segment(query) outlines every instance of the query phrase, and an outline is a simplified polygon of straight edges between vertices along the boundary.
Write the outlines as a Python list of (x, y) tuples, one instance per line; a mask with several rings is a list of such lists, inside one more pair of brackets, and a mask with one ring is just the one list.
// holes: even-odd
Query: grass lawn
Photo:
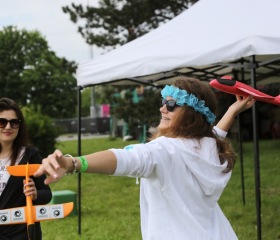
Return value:
[[(78, 216), (70, 216), (64, 219), (59, 220), (42, 222), (43, 240), (73, 240), (77, 239), (90, 240), (141, 240), (140, 228), (139, 201), (139, 186), (134, 178), (108, 176), (96, 174), (81, 174), (82, 191), (81, 212), (81, 235), (78, 234)], [(255, 195), (255, 184), (253, 152), (253, 145), (250, 141), (243, 144), (244, 160), (245, 192), (245, 206), (243, 203), (242, 198), (240, 168), (240, 162), (238, 161), (233, 172), (232, 177), (219, 202), (220, 206), (232, 225), (236, 233), (240, 240), (252, 240), (257, 239), (257, 233)], [(280, 150), (280, 141), (266, 140), (260, 142), (260, 157), (262, 216), (262, 240), (275, 240), (280, 239)], [(124, 142), (120, 139), (112, 140), (108, 138), (102, 139), (88, 139), (82, 140), (82, 154), (86, 154), (100, 150), (123, 147), (134, 142)], [(72, 175), (64, 178), (59, 182), (51, 185), (52, 190), (70, 190), (78, 192), (78, 175)], [(76, 155), (77, 151), (77, 141), (73, 140), (60, 143), (57, 147), (65, 153)]]

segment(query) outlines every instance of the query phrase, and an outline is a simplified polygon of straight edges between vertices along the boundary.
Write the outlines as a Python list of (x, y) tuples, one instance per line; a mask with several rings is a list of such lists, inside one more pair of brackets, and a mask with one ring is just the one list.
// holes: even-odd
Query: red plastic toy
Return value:
[(224, 76), (218, 79), (214, 79), (209, 82), (212, 87), (224, 92), (235, 95), (246, 97), (249, 95), (253, 96), (253, 99), (273, 104), (280, 106), (280, 95), (279, 95), (275, 97), (271, 96), (257, 90), (256, 89), (238, 81), (233, 79), (231, 76)]

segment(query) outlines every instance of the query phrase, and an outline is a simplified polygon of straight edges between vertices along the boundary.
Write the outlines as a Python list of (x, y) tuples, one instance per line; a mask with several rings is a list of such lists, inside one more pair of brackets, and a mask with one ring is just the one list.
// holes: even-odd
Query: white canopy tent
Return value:
[[(145, 35), (110, 52), (80, 64), (77, 70), (77, 84), (79, 88), (78, 95), (80, 108), (80, 89), (85, 87), (108, 83), (113, 84), (125, 84), (134, 82), (157, 85), (166, 84), (172, 77), (182, 74), (196, 77), (207, 82), (214, 78), (229, 74), (241, 81), (252, 84), (256, 88), (256, 82), (262, 83), (280, 82), (280, 33), (279, 29), (280, 19), (280, 0), (259, 1), (253, 0), (200, 0), (200, 1), (167, 23)], [(253, 112), (254, 146), (255, 174), (258, 239), (261, 239), (261, 216), (259, 157), (256, 111), (254, 106)], [(79, 122), (78, 132), (79, 144), (81, 140), (80, 135), (81, 126)], [(80, 155), (80, 143), (78, 149)]]
[[(248, 57), (254, 55), (258, 56), (256, 60), (265, 61), (271, 57), (266, 55), (280, 54), (280, 31), (278, 31), (280, 22), (280, 1), (276, 0), (259, 1), (251, 0), (201, 0), (195, 5), (167, 23), (145, 35), (114, 50), (97, 58), (83, 63), (78, 66), (77, 75), (78, 85), (83, 87), (92, 85), (108, 83), (116, 81), (122, 81), (128, 79), (146, 81), (153, 82), (153, 79), (158, 79), (170, 76), (167, 72), (176, 70), (186, 72), (190, 71), (187, 67), (196, 68), (221, 63), (226, 63)], [(229, 68), (217, 71), (217, 76), (224, 72), (231, 72)], [(142, 78), (148, 75), (153, 75), (147, 78)]]

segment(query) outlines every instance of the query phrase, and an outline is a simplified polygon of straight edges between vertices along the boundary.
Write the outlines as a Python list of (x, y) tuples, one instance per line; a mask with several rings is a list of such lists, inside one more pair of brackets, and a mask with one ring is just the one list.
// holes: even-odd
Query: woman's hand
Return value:
[(34, 182), (32, 178), (29, 178), (27, 183), (25, 179), (23, 180), (24, 188), (23, 188), (25, 196), (32, 196), (32, 200), (35, 201), (37, 198), (37, 190)]
[(73, 162), (65, 158), (60, 150), (56, 150), (55, 152), (42, 160), (42, 163), (38, 170), (35, 172), (34, 177), (38, 177), (46, 173), (47, 177), (45, 180), (45, 184), (49, 184), (57, 181), (64, 176), (67, 171), (67, 169), (71, 167), (72, 163)]
[(229, 110), (233, 111), (234, 115), (236, 116), (242, 112), (252, 107), (255, 102), (255, 99), (254, 101), (253, 96), (249, 96), (245, 97), (239, 96), (236, 95), (236, 100), (229, 108)]
[(236, 96), (236, 100), (228, 109), (216, 126), (220, 129), (226, 132), (228, 132), (233, 123), (236, 116), (242, 112), (252, 107), (255, 102), (255, 101), (252, 96), (243, 97), (241, 96)]

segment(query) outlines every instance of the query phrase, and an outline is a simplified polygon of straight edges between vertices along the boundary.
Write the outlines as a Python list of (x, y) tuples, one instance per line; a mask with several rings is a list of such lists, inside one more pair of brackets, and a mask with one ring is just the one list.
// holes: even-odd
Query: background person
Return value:
[(141, 178), (140, 193), (141, 225), (142, 239), (147, 240), (184, 240), (224, 239), (231, 240), (237, 238), (230, 224), (217, 203), (230, 178), (232, 169), (234, 165), (236, 156), (229, 141), (225, 139), (226, 133), (237, 114), (252, 106), (254, 102), (250, 96), (245, 99), (238, 97), (236, 102), (230, 106), (227, 112), (214, 129), (215, 113), (217, 107), (214, 94), (210, 87), (196, 79), (183, 77), (179, 77), (172, 86), (165, 86), (161, 93), (162, 95), (161, 120), (150, 142), (143, 144), (128, 145), (125, 149), (112, 149), (74, 158), (71, 156), (65, 157), (58, 149), (45, 160), (34, 176), (39, 176), (45, 173), (49, 174), (45, 182), (47, 184), (55, 182), (64, 176), (66, 172), (73, 172), (102, 173), (117, 176), (127, 176)]
[[(0, 210), (5, 209), (26, 206), (26, 196), (32, 196), (32, 198), (34, 205), (47, 204), (52, 198), (50, 187), (44, 184), (45, 176), (43, 175), (38, 178), (29, 177), (29, 183), (25, 182), (24, 177), (19, 177), (11, 176), (7, 170), (7, 166), (21, 165), (29, 163), (30, 164), (42, 164), (42, 158), (37, 149), (31, 146), (28, 136), (24, 118), (22, 112), (16, 102), (8, 98), (1, 98), (0, 101)], [(28, 240), (27, 224), (0, 225), (0, 240)], [(42, 239), (42, 235), (40, 223), (36, 221), (35, 225), (36, 237), (38, 240)]]

